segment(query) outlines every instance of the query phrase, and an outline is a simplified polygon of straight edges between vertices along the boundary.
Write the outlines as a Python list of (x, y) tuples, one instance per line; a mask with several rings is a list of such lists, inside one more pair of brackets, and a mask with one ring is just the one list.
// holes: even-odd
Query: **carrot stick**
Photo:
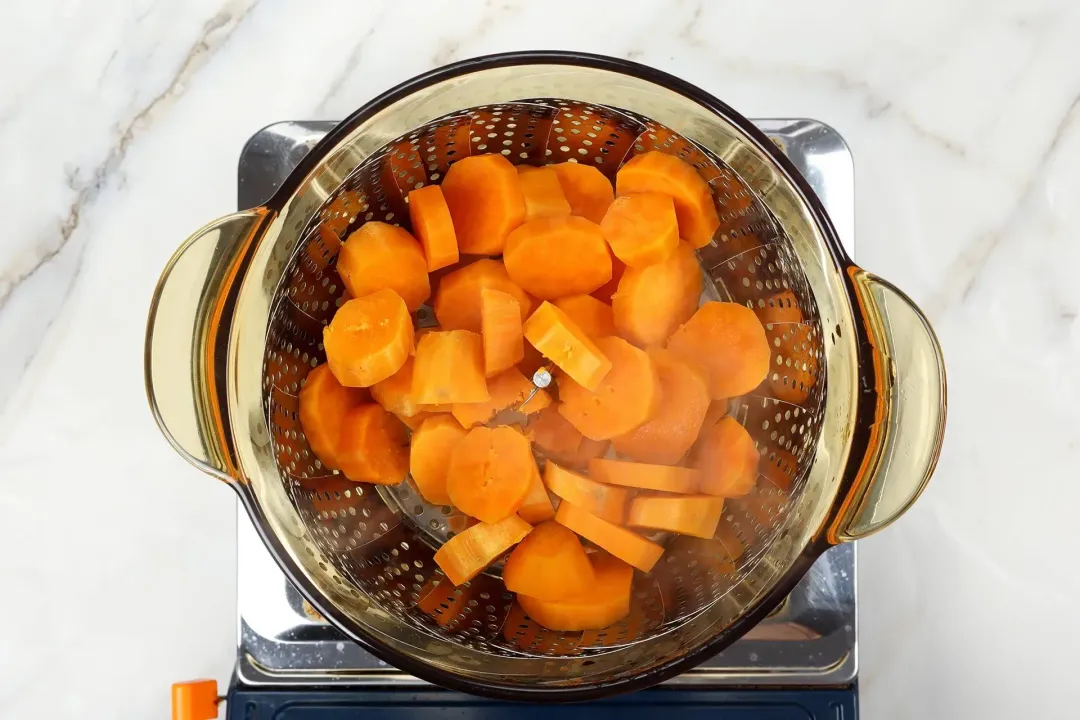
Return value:
[(525, 203), (525, 223), (539, 218), (567, 216), (571, 215), (571, 208), (560, 185), (558, 175), (549, 167), (518, 166), (519, 178)]
[(435, 562), (455, 585), (462, 585), (475, 577), (510, 548), (527, 536), (533, 527), (516, 515), (511, 515), (496, 523), (478, 523), (447, 541), (434, 555)]
[(610, 460), (597, 458), (589, 462), (589, 475), (596, 481), (625, 487), (638, 488), (673, 493), (694, 493), (698, 491), (700, 473), (696, 470), (687, 468)]
[(616, 179), (616, 190), (618, 195), (653, 192), (669, 195), (673, 200), (678, 221), (679, 235), (696, 248), (702, 247), (710, 242), (720, 223), (710, 188), (694, 167), (675, 156), (657, 151), (651, 151), (634, 157), (619, 169)]
[(632, 492), (622, 487), (615, 487), (583, 476), (563, 468), (550, 460), (546, 463), (544, 479), (547, 488), (560, 498), (602, 519), (615, 524), (622, 524)]
[(594, 340), (604, 337), (617, 334), (614, 322), (612, 307), (606, 303), (590, 295), (578, 295), (557, 299), (552, 303), (561, 310), (590, 338)]
[(551, 404), (550, 394), (543, 390), (539, 390), (525, 403), (534, 389), (533, 383), (519, 372), (515, 367), (491, 379), (487, 383), (490, 399), (479, 403), (454, 403), (452, 413), (460, 424), (467, 429), (490, 421), (498, 412), (512, 407), (522, 414), (527, 415), (540, 411)]
[(450, 498), (446, 488), (448, 467), (453, 451), (461, 440), (466, 436), (466, 432), (451, 415), (440, 414), (429, 417), (413, 434), (410, 449), (410, 472), (421, 494), (428, 502), (438, 505), (450, 505)]
[(771, 355), (764, 329), (753, 311), (737, 303), (723, 302), (708, 302), (701, 306), (688, 321), (673, 334), (667, 344), (668, 349), (689, 363), (696, 363), (707, 372), (711, 396), (715, 399), (731, 398), (752, 391), (766, 379)]
[(630, 613), (633, 567), (606, 553), (595, 553), (590, 557), (595, 579), (588, 589), (580, 594), (557, 601), (546, 601), (525, 595), (518, 595), (517, 601), (530, 618), (547, 629), (557, 631), (576, 631), (601, 630), (627, 617)]
[(346, 413), (351, 409), (369, 400), (365, 390), (343, 387), (333, 375), (328, 365), (323, 364), (309, 371), (299, 395), (299, 419), (306, 438), (312, 450), (323, 466), (330, 470), (339, 469), (337, 454), (340, 437), (340, 428)]
[(422, 336), (416, 350), (412, 393), (415, 401), (427, 405), (484, 402), (491, 399), (483, 369), (482, 339), (478, 334), (461, 330), (445, 332), (431, 332)]
[(667, 259), (674, 252), (680, 241), (678, 223), (672, 199), (667, 195), (646, 192), (620, 196), (612, 203), (600, 224), (604, 234), (614, 254), (628, 266), (634, 268), (645, 267)]
[(613, 200), (614, 194), (611, 182), (595, 167), (576, 163), (566, 162), (549, 166), (557, 175), (564, 194), (570, 206), (572, 214), (583, 217), (595, 223), (600, 223)]
[(517, 546), (511, 553), (503, 569), (503, 579), (507, 590), (549, 601), (553, 601), (580, 594), (588, 590), (595, 580), (595, 574), (579, 539), (571, 530), (553, 521), (538, 524)]
[(724, 508), (724, 499), (708, 495), (689, 495), (679, 496), (657, 495), (642, 495), (634, 499), (630, 506), (627, 523), (629, 526), (668, 531), (703, 538), (712, 538), (719, 522)]
[(529, 342), (569, 376), (586, 388), (595, 390), (611, 368), (611, 363), (593, 340), (561, 310), (546, 300), (526, 321), (523, 327), (524, 333)]
[(510, 294), (491, 288), (486, 287), (481, 289), (481, 320), (483, 341), (485, 374), (488, 378), (497, 375), (511, 368), (524, 359), (524, 342), (522, 326), (522, 317), (518, 301)]
[(488, 428), (476, 426), (456, 445), (451, 457), (447, 478), (447, 490), (453, 505), (464, 513), (484, 522), (495, 523), (513, 514), (521, 507), (529, 492), (532, 476), (529, 463), (535, 463), (528, 440), (517, 430), (507, 427)]
[(350, 409), (343, 418), (337, 456), (341, 470), (349, 480), (385, 485), (396, 485), (404, 480), (409, 466), (408, 438), (405, 426), (393, 415), (376, 404), (365, 404)]
[(543, 218), (525, 223), (510, 233), (506, 240), (504, 258), (506, 269), (511, 279), (527, 292), (542, 300), (550, 300), (566, 296), (591, 293), (609, 281), (611, 276), (611, 262), (607, 244), (599, 226), (581, 217), (569, 216)]
[(416, 311), (430, 296), (430, 288), (427, 263), (420, 243), (404, 229), (380, 221), (367, 221), (342, 244), (337, 261), (337, 269), (345, 286), (354, 297), (359, 298), (388, 287), (404, 299), (410, 312)]
[(427, 271), (431, 272), (458, 262), (459, 254), (457, 239), (449, 209), (446, 203), (441, 187), (437, 185), (429, 185), (409, 192), (408, 202), (411, 225), (416, 236), (422, 245), (427, 265)]
[(701, 273), (694, 250), (685, 242), (678, 245), (670, 257), (656, 264), (641, 268), (627, 268), (612, 299), (614, 324), (622, 337), (642, 347), (663, 344), (681, 324), (690, 319), (698, 305), (703, 285)]
[(703, 434), (697, 466), (701, 471), (701, 491), (712, 495), (726, 497), (742, 497), (749, 493), (756, 483), (760, 457), (752, 439), (743, 426), (731, 417), (725, 417)]
[(556, 513), (556, 522), (565, 526), (627, 563), (645, 572), (649, 572), (664, 552), (663, 547), (631, 531), (608, 522), (563, 500)]
[(323, 329), (323, 341), (329, 366), (334, 375), (341, 384), (350, 387), (369, 387), (393, 375), (402, 367), (414, 348), (414, 332), (411, 315), (404, 301), (393, 290), (383, 289), (345, 303), (338, 309), (329, 325)]
[(442, 190), (453, 221), (460, 253), (496, 255), (502, 252), (508, 234), (523, 222), (525, 214), (525, 204), (518, 175), (512, 164), (500, 154), (487, 154), (466, 157), (451, 165), (441, 185)]
[(510, 279), (503, 264), (497, 260), (484, 258), (448, 273), (440, 279), (434, 295), (433, 308), (438, 321), (444, 330), (467, 330), (478, 333), (482, 332), (482, 289), (491, 288), (511, 295), (518, 301), (522, 322), (527, 317), (534, 303), (525, 292)]

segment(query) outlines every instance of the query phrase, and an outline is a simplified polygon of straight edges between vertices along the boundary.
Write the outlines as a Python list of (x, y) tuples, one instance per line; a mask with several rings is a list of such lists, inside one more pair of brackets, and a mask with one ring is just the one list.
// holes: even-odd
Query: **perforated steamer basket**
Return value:
[[(233, 486), (277, 562), (317, 611), (378, 657), (424, 679), (466, 692), (519, 699), (578, 700), (649, 686), (688, 668), (733, 642), (776, 606), (824, 549), (874, 532), (898, 517), (921, 493), (938, 458), (945, 417), (945, 380), (940, 348), (923, 315), (901, 291), (858, 267), (846, 256), (822, 207), (782, 152), (740, 115), (698, 88), (647, 67), (598, 56), (544, 52), (485, 57), (442, 68), (397, 87), (360, 108), (318, 144), (266, 205), (216, 220), (189, 238), (168, 263), (152, 300), (145, 348), (147, 393), (156, 419), (169, 441), (189, 462)], [(593, 165), (612, 178), (625, 160), (652, 149), (675, 154), (694, 165), (713, 190), (721, 225), (712, 242), (698, 251), (708, 298), (741, 302), (759, 314), (775, 354), (768, 378), (756, 390), (732, 402), (732, 412), (750, 432), (762, 455), (759, 482), (749, 496), (727, 502), (721, 530), (713, 541), (661, 535), (667, 551), (650, 574), (636, 573), (631, 616), (602, 632), (548, 632), (525, 616), (494, 570), (455, 590), (433, 563), (434, 549), (465, 525), (450, 509), (426, 505), (409, 480), (395, 488), (356, 484), (323, 468), (310, 450), (298, 420), (298, 393), (310, 369), (325, 359), (320, 333), (341, 302), (343, 287), (334, 267), (341, 241), (367, 220), (408, 225), (407, 191), (439, 181), (453, 162), (474, 153), (500, 152), (517, 165), (571, 161)], [(431, 322), (430, 311), (420, 309), (418, 324)]]

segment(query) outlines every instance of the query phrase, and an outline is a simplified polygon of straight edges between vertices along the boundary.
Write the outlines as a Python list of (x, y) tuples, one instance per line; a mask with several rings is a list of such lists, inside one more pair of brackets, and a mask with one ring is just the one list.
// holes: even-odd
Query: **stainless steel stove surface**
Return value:
[[(236, 679), (241, 685), (257, 687), (357, 686), (370, 687), (431, 687), (379, 661), (316, 615), (286, 579), (260, 541), (244, 510), (238, 505), (238, 653)], [(822, 556), (777, 612), (727, 650), (666, 684), (689, 688), (721, 688), (735, 686), (845, 686), (853, 683), (857, 673), (855, 548), (851, 543), (835, 547)], [(854, 255), (854, 180), (851, 154), (839, 133), (817, 121), (802, 119), (754, 121), (791, 157), (824, 203), (849, 254)], [(335, 125), (330, 122), (283, 122), (266, 127), (250, 139), (242, 151), (239, 164), (239, 208), (255, 207), (267, 199), (314, 144)]]

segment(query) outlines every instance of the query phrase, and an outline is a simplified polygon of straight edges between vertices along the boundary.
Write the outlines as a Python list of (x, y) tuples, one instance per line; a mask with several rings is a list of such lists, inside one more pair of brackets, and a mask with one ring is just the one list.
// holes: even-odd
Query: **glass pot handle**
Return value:
[(848, 269), (868, 344), (861, 355), (870, 361), (861, 374), (859, 413), (872, 412), (864, 455), (849, 462), (859, 462), (853, 484), (839, 505), (829, 532), (833, 543), (858, 539), (878, 531), (900, 517), (922, 493), (936, 465), (940, 453), (946, 417), (946, 382), (943, 356), (935, 334), (919, 308), (901, 290), (872, 274), (853, 266)]
[(203, 471), (230, 483), (239, 477), (227, 432), (224, 367), (229, 319), (235, 298), (231, 291), (257, 238), (273, 213), (264, 208), (256, 208), (217, 219), (189, 237), (174, 254), (161, 275), (152, 298), (145, 341), (144, 364), (146, 390), (151, 410), (162, 433), (184, 458)]

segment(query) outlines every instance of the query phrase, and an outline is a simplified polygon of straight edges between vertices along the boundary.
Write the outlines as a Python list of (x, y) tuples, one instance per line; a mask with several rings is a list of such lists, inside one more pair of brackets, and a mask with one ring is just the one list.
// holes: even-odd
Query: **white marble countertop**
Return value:
[(236, 158), (245, 139), (261, 126), (282, 119), (337, 119), (383, 89), (440, 64), (483, 53), (528, 48), (579, 49), (629, 58), (669, 71), (711, 91), (749, 117), (810, 116), (836, 126), (853, 148), (856, 163), (858, 260), (909, 292), (927, 311), (945, 347), (950, 383), (950, 414), (945, 450), (934, 481), (920, 503), (898, 525), (860, 545), (861, 705), (868, 719), (1075, 717), (1073, 690), (1080, 631), (1076, 509), (1080, 500), (1080, 160), (1080, 5), (1066, 1), (756, 2), (438, 2), (288, 3), (276, 0), (107, 1), (26, 3), (0, 27), (0, 172), (8, 230), (0, 236), (0, 532), (0, 716), (167, 718), (169, 683), (208, 675), (226, 683), (234, 656), (235, 528), (233, 494), (188, 466), (163, 440), (150, 417), (143, 389), (142, 352), (147, 303), (160, 270), (180, 241), (205, 221), (235, 209)]

